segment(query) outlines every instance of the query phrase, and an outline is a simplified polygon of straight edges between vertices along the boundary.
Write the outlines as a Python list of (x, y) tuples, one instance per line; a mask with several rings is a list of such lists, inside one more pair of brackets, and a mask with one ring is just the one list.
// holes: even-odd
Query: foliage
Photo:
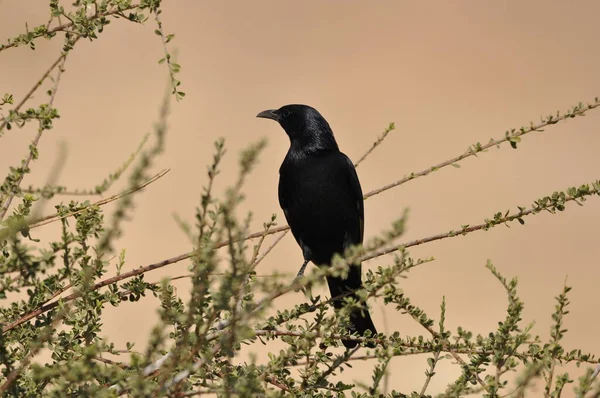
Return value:
[[(286, 226), (277, 227), (275, 214), (258, 233), (249, 231), (251, 215), (237, 216), (246, 181), (267, 142), (258, 141), (240, 154), (238, 177), (222, 198), (212, 192), (225, 152), (225, 141), (219, 138), (214, 145), (214, 157), (207, 170), (207, 182), (196, 210), (195, 225), (178, 221), (194, 245), (190, 252), (123, 273), (127, 260), (125, 249), (118, 249), (123, 220), (132, 216), (133, 198), (142, 188), (165, 175), (168, 169), (152, 176), (150, 171), (164, 148), (170, 102), (166, 97), (157, 123), (130, 158), (93, 189), (73, 190), (56, 185), (22, 188), (22, 182), (38, 155), (38, 143), (44, 132), (53, 128), (61, 113), (53, 105), (67, 58), (81, 39), (97, 41), (110, 23), (154, 23), (165, 54), (158, 62), (167, 66), (171, 95), (180, 101), (185, 95), (176, 76), (180, 69), (168, 49), (174, 35), (163, 32), (160, 0), (78, 0), (66, 8), (57, 0), (50, 0), (50, 22), (19, 34), (0, 46), (0, 53), (22, 45), (35, 50), (38, 40), (64, 38), (61, 54), (18, 104), (10, 93), (0, 99), (0, 137), (33, 122), (39, 130), (21, 164), (11, 168), (0, 188), (0, 289), (2, 334), (0, 340), (0, 392), (14, 396), (163, 396), (180, 397), (214, 393), (220, 396), (309, 396), (314, 397), (427, 396), (428, 387), (441, 361), (452, 361), (461, 373), (440, 395), (452, 397), (478, 393), (489, 397), (526, 395), (534, 382), (544, 382), (546, 396), (559, 396), (571, 383), (577, 396), (600, 395), (600, 386), (591, 367), (576, 382), (567, 374), (558, 374), (557, 365), (572, 362), (589, 365), (597, 362), (596, 356), (562, 346), (570, 287), (566, 286), (557, 297), (549, 341), (533, 334), (533, 324), (522, 324), (524, 304), (519, 297), (517, 278), (507, 279), (489, 261), (486, 266), (507, 295), (506, 315), (490, 333), (475, 335), (463, 326), (454, 331), (446, 328), (446, 302), (442, 300), (438, 320), (428, 315), (398, 287), (398, 279), (408, 277), (409, 271), (434, 259), (412, 259), (407, 248), (488, 229), (547, 211), (553, 213), (565, 210), (569, 202), (581, 203), (600, 194), (600, 180), (548, 195), (514, 211), (501, 211), (477, 225), (463, 225), (452, 231), (401, 244), (396, 242), (404, 233), (406, 214), (391, 224), (388, 231), (334, 259), (330, 269), (318, 269), (291, 285), (276, 275), (270, 278), (258, 278), (256, 267), (289, 230)], [(358, 303), (347, 297), (339, 318), (333, 315), (330, 298), (309, 297), (306, 303), (285, 309), (278, 305), (280, 297), (292, 291), (322, 283), (324, 275), (344, 275), (348, 263), (388, 255), (388, 264), (366, 274), (360, 300), (381, 298), (384, 304), (409, 317), (422, 327), (423, 335), (347, 336), (339, 323)], [(134, 305), (147, 294), (160, 300), (159, 321), (149, 333), (145, 351), (135, 351), (132, 343), (121, 349), (102, 336), (102, 316), (106, 306)], [(530, 132), (538, 131), (564, 120), (582, 116), (600, 106), (597, 99), (516, 129), (484, 145), (476, 142), (463, 154), (365, 194), (367, 198), (440, 169), (507, 143), (513, 148)], [(420, 391), (386, 391), (387, 371), (391, 358), (409, 355), (427, 356), (424, 383)], [(129, 171), (129, 187), (124, 192), (93, 203), (87, 200), (56, 204), (56, 214), (45, 216), (36, 213), (34, 202), (64, 194), (93, 196), (106, 192)], [(144, 279), (147, 272), (189, 259), (191, 286), (188, 299), (176, 292), (170, 279), (151, 284)], [(369, 385), (348, 384), (337, 377), (353, 363), (360, 348), (367, 353), (360, 358), (373, 358), (372, 381)], [(269, 353), (266, 363), (254, 359), (242, 363), (235, 357), (245, 345), (253, 349), (272, 340), (282, 340), (286, 348)], [(52, 222), (61, 222), (61, 234), (50, 242), (36, 240), (30, 231)], [(50, 80), (49, 99), (42, 104), (25, 109), (33, 94)], [(357, 163), (361, 163), (395, 129), (392, 122)], [(340, 351), (340, 338), (360, 340), (362, 347)], [(51, 360), (43, 365), (35, 360), (42, 349), (51, 351)], [(107, 218), (102, 206), (117, 200), (115, 212)], [(507, 376), (516, 370), (520, 376), (514, 383)], [(378, 344), (375, 349), (363, 348), (369, 342)], [(278, 234), (267, 248), (268, 236)], [(105, 277), (114, 266), (116, 276)], [(275, 307), (275, 315), (265, 315)]]

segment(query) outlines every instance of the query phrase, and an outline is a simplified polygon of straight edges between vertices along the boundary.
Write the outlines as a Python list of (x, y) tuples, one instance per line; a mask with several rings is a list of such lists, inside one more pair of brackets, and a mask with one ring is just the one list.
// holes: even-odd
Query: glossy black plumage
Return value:
[[(257, 116), (278, 121), (290, 138), (290, 147), (280, 168), (279, 193), (279, 201), (291, 230), (303, 253), (304, 263), (299, 273), (301, 276), (308, 261), (320, 266), (327, 266), (335, 253), (343, 254), (347, 247), (363, 242), (364, 211), (362, 191), (354, 166), (348, 157), (339, 150), (332, 131), (326, 120), (314, 108), (304, 105), (286, 105), (279, 109), (261, 112)], [(327, 280), (332, 297), (337, 297), (362, 287), (361, 264), (355, 264), (351, 268), (347, 279), (328, 277)], [(363, 335), (366, 330), (377, 333), (365, 303), (362, 309), (350, 314), (350, 331)], [(349, 348), (356, 346), (356, 341), (343, 340), (344, 345)], [(342, 302), (337, 299), (334, 303), (334, 308), (341, 308)]]

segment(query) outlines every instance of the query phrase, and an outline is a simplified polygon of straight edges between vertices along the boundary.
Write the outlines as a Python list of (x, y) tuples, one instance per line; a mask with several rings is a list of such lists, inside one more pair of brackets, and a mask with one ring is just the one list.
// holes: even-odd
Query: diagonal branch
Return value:
[(543, 128), (571, 118), (582, 116), (587, 112), (600, 106), (600, 99), (596, 97), (593, 103), (585, 105), (581, 103), (566, 112), (562, 114), (550, 115), (542, 119), (540, 123), (536, 124), (530, 123), (529, 127), (524, 126), (517, 130), (506, 131), (504, 138), (498, 139), (492, 139), (488, 144), (482, 145), (478, 143), (472, 146), (463, 154), (416, 173), (412, 173), (392, 183), (371, 191), (364, 195), (365, 199), (378, 194), (392, 188), (403, 184), (414, 179), (425, 176), (433, 172), (450, 165), (454, 165), (463, 160), (472, 156), (477, 156), (478, 153), (485, 151), (490, 148), (508, 142), (516, 149), (516, 142), (520, 142), (520, 137), (533, 132), (542, 132)]
[(359, 160), (354, 163), (354, 166), (357, 167), (383, 142), (390, 132), (394, 130), (396, 125), (392, 122), (376, 140), (368, 150), (363, 154)]
[[(35, 92), (43, 83), (57, 66), (66, 59), (67, 53), (62, 53), (51, 65), (44, 73), (41, 78), (40, 78), (23, 98), (16, 106), (14, 109), (15, 112), (19, 112), (22, 107), (32, 96)], [(6, 126), (8, 122), (4, 119), (0, 125), (0, 134)]]
[[(593, 189), (583, 185), (580, 189), (571, 188), (567, 191), (569, 196), (561, 192), (553, 194), (552, 197), (546, 197), (536, 201), (530, 209), (520, 208), (518, 212), (511, 214), (507, 212), (503, 217), (501, 213), (496, 214), (493, 219), (484, 221), (484, 223), (472, 226), (463, 226), (461, 230), (451, 231), (412, 241), (394, 247), (378, 250), (362, 257), (359, 261), (365, 261), (403, 249), (437, 240), (464, 235), (472, 232), (489, 229), (498, 225), (517, 220), (523, 223), (523, 217), (537, 214), (543, 211), (555, 212), (563, 210), (566, 203), (573, 201), (585, 200), (585, 196), (600, 195), (600, 181), (593, 183)], [(100, 281), (93, 286), (90, 290), (96, 290), (117, 282), (188, 259), (193, 256), (195, 252), (189, 252), (155, 263)], [(3, 326), (2, 333), (9, 331), (22, 324), (56, 307), (59, 301), (57, 301), (40, 307), (18, 319)], [(68, 302), (78, 298), (77, 292), (60, 299), (64, 302)], [(268, 296), (261, 300), (260, 305), (281, 295), (279, 292), (277, 296)], [(215, 249), (226, 246), (230, 241), (224, 241), (215, 245)], [(289, 289), (296, 289), (296, 284), (292, 284)]]
[[(42, 79), (36, 83), (30, 91), (16, 107), (17, 111), (37, 89), (54, 69), (58, 64), (58, 72), (51, 92), (51, 96), (47, 106), (52, 107), (64, 68), (68, 53), (65, 52), (55, 61), (42, 77)], [(23, 164), (23, 169), (27, 170), (32, 160), (36, 157), (38, 144), (45, 129), (40, 121), (40, 127), (38, 128), (38, 132), (30, 146), (29, 154)], [(2, 205), (0, 208), (0, 221), (3, 220), (17, 192), (15, 192), (5, 194), (8, 196), (0, 198)], [(25, 176), (25, 172), (21, 172), (15, 184), (16, 188), (18, 188), (22, 182)], [(8, 121), (4, 120), (0, 126), (0, 133), (6, 125)]]

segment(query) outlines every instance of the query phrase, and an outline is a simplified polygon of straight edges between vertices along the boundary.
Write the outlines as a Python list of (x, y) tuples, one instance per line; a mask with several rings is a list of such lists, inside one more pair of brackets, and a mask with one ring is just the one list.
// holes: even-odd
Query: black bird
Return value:
[[(279, 171), (280, 175), (278, 192), (280, 205), (293, 234), (303, 253), (304, 261), (297, 276), (302, 276), (309, 260), (319, 266), (328, 266), (335, 253), (344, 254), (345, 248), (362, 243), (364, 230), (364, 211), (362, 190), (354, 165), (348, 157), (340, 151), (329, 124), (316, 109), (305, 105), (287, 105), (275, 110), (267, 110), (259, 113), (257, 117), (275, 120), (282, 126), (290, 140), (290, 147)], [(326, 277), (332, 298), (343, 295), (358, 299), (355, 294), (347, 293), (362, 288), (361, 263), (351, 265), (347, 279)], [(368, 307), (364, 303), (362, 309), (354, 311), (350, 317), (349, 332), (362, 335), (369, 329), (373, 335), (377, 333), (368, 311)], [(356, 347), (357, 341), (343, 340), (343, 344), (348, 348)], [(341, 309), (343, 297), (333, 302), (335, 308)]]

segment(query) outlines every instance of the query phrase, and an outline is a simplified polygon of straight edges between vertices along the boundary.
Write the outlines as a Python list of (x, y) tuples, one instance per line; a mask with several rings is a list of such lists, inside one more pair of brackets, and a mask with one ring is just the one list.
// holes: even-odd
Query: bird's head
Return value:
[(305, 149), (313, 151), (323, 149), (325, 150), (338, 149), (338, 147), (329, 124), (317, 110), (307, 105), (292, 104), (286, 105), (278, 109), (266, 110), (258, 114), (257, 117), (271, 119), (277, 121), (285, 131), (289, 137), (292, 145), (296, 144)]

